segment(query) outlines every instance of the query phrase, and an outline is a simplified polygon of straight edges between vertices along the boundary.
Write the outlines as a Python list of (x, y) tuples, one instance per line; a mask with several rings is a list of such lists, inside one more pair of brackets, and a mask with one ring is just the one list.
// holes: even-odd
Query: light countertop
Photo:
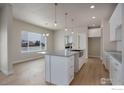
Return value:
[(121, 64), (122, 62), (122, 52), (120, 51), (107, 51), (110, 55), (111, 56)]
[(55, 50), (51, 51), (47, 51), (37, 52), (44, 55), (48, 55), (59, 56), (68, 57), (73, 55), (79, 53), (78, 51), (73, 51), (61, 50)]

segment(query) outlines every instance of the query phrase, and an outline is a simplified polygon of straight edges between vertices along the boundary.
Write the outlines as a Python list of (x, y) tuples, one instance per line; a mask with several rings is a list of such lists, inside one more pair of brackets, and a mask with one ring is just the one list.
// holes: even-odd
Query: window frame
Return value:
[[(48, 43), (47, 39), (48, 41), (47, 37), (48, 36), (43, 36), (43, 33), (42, 34), (37, 32), (25, 31), (21, 31), (21, 44), (20, 42), (21, 46), (20, 44), (21, 48), (21, 53), (33, 53), (41, 51), (43, 51), (47, 50), (47, 41)], [(40, 34), (41, 36), (41, 38), (42, 40), (42, 37), (44, 37), (45, 40), (44, 44), (45, 42), (45, 46), (43, 50), (41, 47), (41, 40), (40, 41), (40, 50), (36, 50), (30, 51), (29, 48), (29, 43), (30, 39), (29, 41), (29, 35), (27, 35), (27, 40), (28, 38), (27, 42), (28, 41), (27, 47), (27, 51), (22, 50), (22, 34), (23, 32), (32, 33)]]

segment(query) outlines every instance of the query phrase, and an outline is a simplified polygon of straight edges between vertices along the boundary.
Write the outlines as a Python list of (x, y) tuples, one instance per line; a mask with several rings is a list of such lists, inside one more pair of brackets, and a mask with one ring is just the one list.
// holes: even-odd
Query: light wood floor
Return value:
[[(46, 85), (47, 83), (45, 81), (45, 71), (44, 69), (45, 65), (44, 67), (45, 63), (44, 65), (44, 59), (40, 59), (36, 60), (27, 62), (14, 65), (14, 72), (15, 70), (14, 74), (10, 75), (11, 76), (7, 76), (3, 75), (0, 71), (0, 85)], [(76, 74), (74, 79), (71, 84), (72, 85), (99, 85), (101, 84), (100, 81), (101, 78), (108, 78), (109, 74), (104, 68), (104, 67), (99, 59), (93, 58), (89, 58), (87, 63), (81, 68), (80, 72)]]
[(103, 78), (108, 79), (109, 77), (109, 73), (104, 67), (104, 65), (103, 65), (101, 60), (97, 58), (89, 58), (87, 63), (83, 65), (80, 71), (76, 74), (74, 79), (71, 84), (74, 85), (103, 85), (101, 82), (101, 78)]

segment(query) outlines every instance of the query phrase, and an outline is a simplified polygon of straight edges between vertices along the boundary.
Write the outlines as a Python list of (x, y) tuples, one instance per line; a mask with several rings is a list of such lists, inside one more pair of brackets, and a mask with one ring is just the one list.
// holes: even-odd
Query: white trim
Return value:
[(100, 58), (100, 56), (96, 56), (88, 55), (88, 57), (95, 57)]
[(39, 57), (36, 57), (24, 59), (12, 62), (14, 63), (12, 64), (23, 63), (21, 62), (31, 61), (37, 59), (43, 58), (43, 56)]
[(8, 76), (9, 75), (13, 74), (13, 71), (11, 70), (8, 71), (2, 68), (1, 71), (3, 73)]

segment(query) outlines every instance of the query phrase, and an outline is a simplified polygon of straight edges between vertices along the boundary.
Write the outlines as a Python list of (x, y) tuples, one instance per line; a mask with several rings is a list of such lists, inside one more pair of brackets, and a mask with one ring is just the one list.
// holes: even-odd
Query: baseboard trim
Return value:
[(88, 56), (88, 58), (91, 57), (100, 58), (100, 56)]
[(37, 59), (43, 58), (43, 56), (39, 57), (29, 58), (22, 60), (14, 61), (13, 64), (24, 63), (22, 62), (31, 61)]
[(1, 69), (1, 72), (7, 76), (13, 74), (13, 71), (12, 70), (6, 71), (5, 69)]

